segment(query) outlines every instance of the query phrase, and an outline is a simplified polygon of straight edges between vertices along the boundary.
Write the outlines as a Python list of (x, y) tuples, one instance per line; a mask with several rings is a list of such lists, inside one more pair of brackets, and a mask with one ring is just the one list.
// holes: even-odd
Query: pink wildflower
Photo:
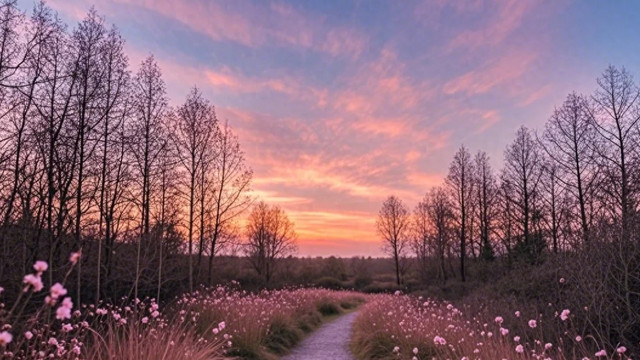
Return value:
[(40, 276), (32, 274), (27, 274), (29, 275), (25, 275), (22, 282), (28, 285), (25, 289), (26, 292), (28, 288), (28, 286), (29, 286), (33, 287), (33, 291), (36, 292), (42, 290), (43, 286), (42, 280)]
[(535, 328), (537, 327), (537, 323), (536, 320), (532, 320), (534, 319), (530, 320), (529, 320), (528, 324), (530, 328)]
[(569, 318), (570, 310), (566, 309), (562, 311), (560, 317), (562, 321), (566, 321)]
[(56, 310), (56, 317), (58, 320), (62, 320), (71, 318), (71, 310), (73, 306), (73, 304), (70, 298), (66, 297), (62, 302), (61, 306)]
[(0, 346), (5, 346), (10, 343), (11, 343), (13, 338), (12, 334), (6, 331), (2, 331), (1, 333), (0, 331)]
[(48, 269), (48, 264), (44, 261), (36, 261), (33, 266), (34, 270), (40, 274)]
[(443, 337), (437, 336), (435, 336), (434, 339), (434, 344), (439, 345), (446, 345), (446, 341)]
[(607, 355), (605, 350), (603, 349), (595, 353), (595, 356), (598, 357), (606, 357)]
[(71, 263), (75, 265), (79, 260), (81, 258), (82, 252), (80, 249), (78, 252), (74, 252), (70, 254), (69, 260)]
[(54, 300), (58, 299), (58, 298), (67, 294), (67, 290), (59, 283), (55, 283), (50, 289), (51, 297)]

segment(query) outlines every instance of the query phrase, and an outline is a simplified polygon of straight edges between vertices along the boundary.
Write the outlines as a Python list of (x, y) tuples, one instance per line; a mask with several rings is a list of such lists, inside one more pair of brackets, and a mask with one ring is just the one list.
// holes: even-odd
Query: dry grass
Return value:
[(200, 333), (208, 323), (216, 323), (224, 320), (233, 344), (228, 353), (233, 356), (249, 359), (267, 359), (274, 358), (285, 353), (299, 342), (306, 334), (319, 326), (325, 317), (341, 313), (364, 302), (365, 295), (352, 292), (317, 289), (301, 289), (266, 291), (251, 293), (223, 287), (203, 291), (190, 298), (183, 298), (179, 305), (187, 309), (183, 316), (188, 317), (199, 313), (196, 327)]
[[(503, 314), (504, 318), (498, 314), (489, 321), (484, 321), (476, 314), (466, 314), (449, 303), (400, 295), (377, 295), (364, 305), (354, 324), (354, 334), (352, 340), (352, 350), (359, 359), (442, 359), (550, 359), (563, 360), (589, 358), (628, 359), (627, 354), (618, 354), (615, 349), (607, 349), (608, 357), (596, 357), (596, 352), (602, 350), (592, 336), (580, 335), (571, 326), (571, 315), (548, 318), (537, 317), (531, 318), (519, 317), (515, 314)], [(545, 322), (555, 322), (557, 326), (565, 329), (560, 337), (550, 338), (544, 335), (539, 325)], [(511, 317), (511, 323), (518, 321), (524, 324), (516, 331), (503, 327), (506, 317)]]

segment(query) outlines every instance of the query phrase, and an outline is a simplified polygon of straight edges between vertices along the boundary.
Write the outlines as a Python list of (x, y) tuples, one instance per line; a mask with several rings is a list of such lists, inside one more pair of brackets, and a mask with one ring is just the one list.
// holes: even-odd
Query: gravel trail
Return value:
[(281, 360), (355, 360), (349, 349), (349, 344), (351, 333), (352, 324), (356, 317), (357, 312), (353, 312), (342, 316), (322, 326), (310, 335), (287, 355)]

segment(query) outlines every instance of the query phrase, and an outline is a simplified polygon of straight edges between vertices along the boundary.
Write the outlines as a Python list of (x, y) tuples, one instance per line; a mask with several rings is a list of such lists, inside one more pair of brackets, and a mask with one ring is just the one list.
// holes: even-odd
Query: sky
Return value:
[[(198, 86), (216, 107), (218, 119), (227, 120), (236, 132), (254, 173), (253, 196), (285, 208), (298, 233), (298, 256), (380, 256), (381, 241), (375, 230), (376, 215), (384, 199), (394, 193), (412, 208), (431, 187), (442, 184), (454, 152), (463, 144), (472, 152), (486, 150), (495, 169), (500, 169), (504, 150), (521, 124), (539, 131), (554, 109), (572, 91), (589, 94), (596, 88), (596, 79), (609, 64), (625, 68), (640, 78), (640, 1), (433, 0), (415, 1), (328, 1), (92, 0), (48, 0), (48, 4), (72, 27), (93, 7), (124, 34), (130, 64), (134, 72), (145, 57), (153, 53), (161, 67), (172, 105), (179, 105), (193, 86)], [(34, 3), (20, 0), (20, 6), (28, 10)]]

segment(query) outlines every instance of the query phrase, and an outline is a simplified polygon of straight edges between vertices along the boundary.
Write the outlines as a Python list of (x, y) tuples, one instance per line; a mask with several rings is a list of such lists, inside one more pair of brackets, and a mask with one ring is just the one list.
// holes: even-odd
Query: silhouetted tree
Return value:
[(402, 282), (401, 276), (404, 272), (406, 251), (408, 250), (410, 225), (410, 214), (403, 202), (397, 196), (390, 196), (383, 204), (379, 212), (376, 224), (378, 234), (383, 238), (383, 250), (392, 257), (396, 276), (396, 282), (399, 286)]
[(196, 194), (199, 178), (204, 164), (205, 154), (209, 149), (210, 141), (214, 141), (218, 123), (213, 106), (203, 97), (198, 89), (194, 88), (187, 97), (185, 103), (176, 111), (172, 135), (178, 161), (186, 177), (182, 192), (187, 201), (188, 217), (186, 226), (188, 233), (189, 290), (192, 291), (194, 283), (193, 276), (193, 247), (195, 219), (198, 204)]
[(473, 176), (474, 171), (472, 159), (470, 154), (466, 148), (462, 146), (455, 155), (453, 160), (450, 166), (448, 175), (446, 179), (446, 183), (453, 199), (453, 208), (457, 225), (456, 227), (460, 246), (460, 270), (461, 280), (465, 282), (465, 267), (466, 249), (471, 205), (474, 187)]
[(534, 209), (538, 208), (536, 203), (538, 199), (538, 188), (542, 175), (542, 159), (537, 142), (534, 141), (529, 130), (525, 126), (517, 130), (515, 141), (505, 149), (505, 166), (502, 179), (507, 185), (508, 192), (505, 192), (506, 200), (513, 204), (519, 213), (517, 219), (521, 238), (518, 244), (520, 249), (530, 257), (536, 258), (540, 249), (538, 233), (534, 239), (532, 222), (535, 218)]
[(454, 230), (454, 219), (453, 206), (449, 197), (445, 189), (439, 186), (431, 189), (426, 195), (423, 201), (426, 205), (428, 218), (435, 246), (435, 253), (439, 261), (439, 272), (443, 282), (447, 282), (447, 273), (445, 263), (446, 257), (449, 251), (452, 234)]
[(258, 275), (262, 277), (265, 285), (269, 284), (275, 270), (278, 259), (285, 257), (295, 252), (296, 248), (295, 240), (297, 236), (294, 229), (294, 225), (289, 219), (284, 210), (277, 206), (270, 206), (263, 202), (259, 202), (253, 208), (247, 220), (246, 233), (247, 240), (245, 244), (245, 253), (251, 265)]
[(153, 56), (149, 56), (141, 64), (132, 84), (132, 99), (133, 105), (131, 127), (131, 149), (140, 184), (140, 214), (141, 218), (140, 227), (140, 240), (138, 244), (136, 262), (136, 278), (134, 286), (134, 297), (137, 297), (140, 272), (141, 243), (148, 237), (151, 225), (150, 221), (152, 188), (160, 172), (159, 163), (164, 153), (168, 153), (166, 121), (167, 102), (165, 85), (160, 70)]
[(598, 135), (594, 148), (598, 156), (599, 168), (605, 180), (602, 184), (601, 190), (608, 195), (607, 208), (611, 209), (612, 216), (619, 221), (623, 241), (628, 240), (632, 217), (636, 209), (637, 196), (640, 180), (640, 174), (638, 147), (638, 123), (640, 119), (640, 90), (629, 73), (624, 69), (618, 69), (610, 65), (597, 81), (598, 88), (592, 97), (593, 109), (591, 113), (592, 123)]
[(486, 260), (490, 260), (494, 258), (494, 252), (491, 240), (495, 218), (497, 217), (498, 188), (496, 179), (490, 164), (488, 155), (484, 152), (480, 151), (476, 155), (474, 159), (474, 180), (475, 184), (474, 195), (474, 200), (477, 204), (476, 209), (476, 216), (478, 219), (480, 239), (481, 257)]
[(232, 131), (226, 121), (220, 132), (216, 161), (212, 166), (211, 173), (213, 184), (212, 195), (212, 218), (213, 226), (210, 242), (210, 248), (208, 270), (208, 279), (210, 283), (213, 279), (213, 260), (215, 255), (229, 244), (222, 240), (232, 240), (233, 236), (223, 236), (225, 229), (229, 229), (235, 219), (246, 210), (251, 203), (251, 199), (248, 195), (253, 174), (251, 169), (247, 165), (237, 137)]
[(556, 179), (577, 200), (581, 231), (583, 241), (587, 242), (589, 238), (590, 215), (587, 206), (593, 200), (589, 198), (597, 178), (597, 170), (595, 166), (594, 148), (591, 144), (594, 140), (594, 127), (590, 119), (591, 110), (588, 101), (582, 96), (572, 93), (567, 98), (561, 107), (555, 109), (553, 114), (545, 125), (545, 129), (541, 141), (542, 147), (548, 155), (549, 159), (557, 165)]

